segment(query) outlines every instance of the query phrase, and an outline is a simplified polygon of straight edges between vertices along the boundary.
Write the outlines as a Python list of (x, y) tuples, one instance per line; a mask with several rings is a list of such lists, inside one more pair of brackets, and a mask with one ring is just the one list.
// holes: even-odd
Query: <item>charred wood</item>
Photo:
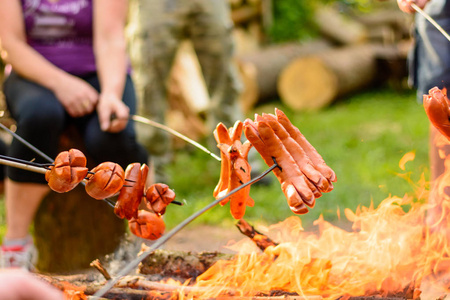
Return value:
[(272, 246), (277, 246), (278, 244), (273, 241), (267, 236), (259, 232), (251, 225), (246, 221), (244, 219), (240, 219), (236, 225), (240, 232), (250, 238), (260, 249), (264, 251), (267, 247)]
[(154, 274), (159, 274), (165, 277), (184, 278), (182, 279), (195, 278), (202, 273), (219, 260), (229, 260), (233, 258), (233, 255), (216, 252), (203, 252), (195, 253), (191, 252), (173, 251), (159, 249), (156, 250), (141, 262), (138, 268), (138, 273), (147, 275)]

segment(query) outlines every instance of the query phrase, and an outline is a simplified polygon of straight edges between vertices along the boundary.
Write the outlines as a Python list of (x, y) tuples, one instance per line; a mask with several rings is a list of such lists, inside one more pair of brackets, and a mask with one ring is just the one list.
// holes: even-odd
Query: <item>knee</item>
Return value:
[(50, 128), (54, 129), (58, 128), (62, 128), (64, 121), (64, 111), (61, 106), (49, 105), (42, 104), (41, 102), (35, 101), (33, 104), (33, 102), (25, 108), (20, 111), (16, 119), (19, 127), (23, 126), (23, 127), (36, 129), (46, 129)]
[(96, 163), (100, 163), (105, 161), (109, 161), (117, 163), (125, 168), (129, 163), (136, 162), (144, 163), (147, 162), (147, 155), (142, 150), (142, 146), (139, 145), (133, 136), (112, 134), (104, 134), (106, 135), (101, 135), (96, 138), (92, 138), (85, 140), (86, 151), (92, 156)]

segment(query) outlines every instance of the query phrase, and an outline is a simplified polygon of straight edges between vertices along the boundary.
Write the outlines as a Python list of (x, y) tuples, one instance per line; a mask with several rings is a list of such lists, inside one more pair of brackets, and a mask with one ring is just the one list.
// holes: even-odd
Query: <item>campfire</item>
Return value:
[[(172, 254), (155, 250), (171, 233), (164, 234), (152, 247), (143, 246), (142, 253), (138, 258), (139, 267), (135, 275), (110, 275), (100, 262), (93, 263), (103, 278), (98, 276), (53, 276), (37, 275), (65, 291), (68, 299), (86, 299), (87, 295), (95, 295), (113, 281), (113, 286), (101, 295), (110, 299), (324, 299), (386, 299), (444, 299), (450, 283), (447, 268), (450, 262), (447, 238), (449, 222), (448, 213), (450, 206), (447, 183), (450, 175), (450, 157), (444, 157), (446, 161), (446, 172), (431, 185), (423, 178), (413, 185), (412, 193), (401, 197), (393, 196), (383, 200), (378, 206), (360, 207), (354, 211), (347, 209), (343, 212), (352, 225), (349, 229), (338, 228), (321, 217), (313, 223), (317, 230), (313, 232), (304, 231), (300, 216), (293, 216), (280, 223), (256, 230), (242, 218), (246, 205), (251, 206), (255, 203), (245, 198), (232, 198), (232, 175), (239, 179), (242, 174), (233, 174), (244, 169), (222, 173), (215, 203), (225, 205), (227, 201), (236, 201), (232, 215), (238, 215), (238, 229), (248, 237), (228, 246), (236, 255), (225, 255), (218, 253), (196, 253)], [(311, 189), (310, 194), (299, 190), (299, 184), (281, 173), (288, 166), (285, 161), (279, 165), (289, 152), (280, 152), (280, 156), (272, 155), (270, 149), (258, 146), (264, 130), (272, 132), (272, 139), (280, 126), (275, 115), (264, 115), (244, 124), (246, 135), (268, 164), (273, 157), (275, 163), (272, 168), (279, 179), (291, 210), (297, 214), (305, 213), (314, 206), (314, 202), (322, 193), (331, 191), (335, 176), (322, 160), (316, 159), (329, 175), (315, 181), (317, 190)], [(242, 123), (227, 131), (223, 131), (222, 138), (229, 139), (229, 154), (222, 152), (230, 162), (245, 158), (240, 149), (246, 144), (235, 143), (240, 134), (235, 134)], [(414, 159), (414, 152), (405, 155), (400, 161), (400, 168), (404, 169), (407, 162)], [(450, 142), (442, 134), (435, 143), (443, 150)], [(290, 185), (294, 185), (298, 195), (293, 195)], [(299, 165), (302, 171), (306, 164), (303, 160)]]
[[(442, 299), (448, 291), (449, 281), (447, 269), (449, 258), (446, 229), (448, 220), (449, 198), (444, 194), (446, 178), (450, 175), (443, 175), (435, 183), (430, 195), (428, 185), (424, 179), (414, 185), (414, 193), (401, 197), (393, 196), (384, 200), (376, 207), (359, 207), (356, 211), (344, 210), (345, 217), (352, 223), (351, 229), (342, 229), (320, 218), (314, 223), (318, 230), (314, 232), (305, 231), (302, 226), (301, 218), (297, 216), (288, 217), (285, 221), (255, 231), (249, 224), (242, 220), (238, 224), (239, 229), (249, 237), (228, 246), (239, 254), (233, 255), (213, 253), (173, 253), (163, 250), (156, 251), (141, 263), (137, 274), (122, 278), (110, 292), (129, 297), (149, 297), (144, 299), (339, 299)], [(413, 153), (407, 153), (400, 162), (401, 166), (413, 158)], [(424, 204), (429, 195), (438, 200), (432, 205)], [(425, 225), (427, 215), (435, 222), (429, 226)], [(102, 286), (97, 283), (96, 288), (90, 287), (92, 293)], [(61, 277), (62, 282), (68, 278)]]

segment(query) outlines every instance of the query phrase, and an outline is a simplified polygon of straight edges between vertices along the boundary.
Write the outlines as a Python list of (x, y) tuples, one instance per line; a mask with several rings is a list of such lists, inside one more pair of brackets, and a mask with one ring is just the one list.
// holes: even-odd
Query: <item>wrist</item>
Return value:
[(64, 71), (56, 70), (47, 78), (45, 85), (47, 88), (54, 92), (56, 92), (59, 87), (68, 79), (69, 74), (65, 73)]

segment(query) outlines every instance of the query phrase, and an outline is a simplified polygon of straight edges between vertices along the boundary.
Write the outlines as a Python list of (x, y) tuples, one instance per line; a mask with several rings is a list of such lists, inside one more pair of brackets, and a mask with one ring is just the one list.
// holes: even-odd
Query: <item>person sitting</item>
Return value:
[[(56, 158), (60, 138), (67, 126), (75, 126), (82, 136), (87, 154), (97, 162), (112, 161), (124, 167), (131, 162), (148, 163), (149, 153), (137, 140), (134, 125), (126, 120), (136, 112), (136, 98), (128, 61), (124, 31), (128, 5), (126, 0), (47, 0), (29, 1), (13, 0), (0, 2), (0, 38), (6, 61), (13, 69), (7, 76), (3, 87), (8, 111), (16, 122), (18, 135), (50, 157)], [(0, 251), (0, 267), (22, 267), (30, 270), (36, 252), (29, 229), (41, 201), (50, 190), (43, 175), (15, 168), (8, 167), (5, 181), (6, 231)], [(8, 156), (45, 163), (49, 163), (14, 138), (8, 150)]]

